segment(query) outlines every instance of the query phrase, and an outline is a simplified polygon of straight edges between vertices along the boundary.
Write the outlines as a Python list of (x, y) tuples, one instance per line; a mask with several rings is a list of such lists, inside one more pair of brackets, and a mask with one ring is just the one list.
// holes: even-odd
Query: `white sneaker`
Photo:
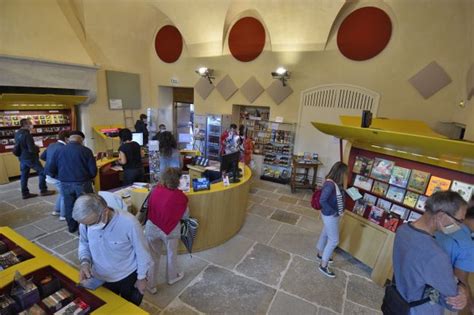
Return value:
[(55, 211), (54, 211), (50, 214), (54, 216), (58, 216), (61, 214), (59, 212)]
[(150, 288), (148, 287), (146, 288), (149, 293), (153, 295), (157, 293), (158, 291), (156, 287)]
[(184, 272), (180, 272), (182, 273), (178, 273), (177, 279), (176, 277), (175, 279), (168, 281), (169, 286), (170, 285), (172, 285), (177, 282), (181, 280), (181, 278), (182, 280), (184, 276)]
[(59, 221), (66, 221), (66, 218), (62, 216), (59, 216)]

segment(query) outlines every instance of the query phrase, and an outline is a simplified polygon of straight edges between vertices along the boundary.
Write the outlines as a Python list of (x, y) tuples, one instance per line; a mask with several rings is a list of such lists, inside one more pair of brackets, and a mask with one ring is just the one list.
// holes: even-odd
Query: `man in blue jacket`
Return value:
[(66, 219), (70, 233), (75, 233), (78, 229), (78, 223), (72, 217), (73, 206), (76, 200), (81, 194), (93, 192), (92, 183), (97, 173), (96, 161), (91, 150), (82, 145), (83, 137), (76, 133), (72, 132), (69, 138), (69, 143), (55, 153), (50, 163), (48, 163), (48, 174), (61, 182), (62, 190), (64, 194), (65, 212)]
[(39, 187), (41, 196), (45, 196), (54, 194), (54, 192), (47, 189), (44, 170), (39, 160), (39, 148), (35, 145), (34, 140), (30, 132), (33, 128), (33, 125), (30, 119), (21, 119), (20, 124), (21, 128), (15, 133), (15, 147), (14, 154), (19, 157), (21, 177), (20, 176), (21, 184), (22, 199), (26, 199), (38, 196), (29, 192), (28, 185), (28, 181), (31, 168), (36, 171), (39, 177)]

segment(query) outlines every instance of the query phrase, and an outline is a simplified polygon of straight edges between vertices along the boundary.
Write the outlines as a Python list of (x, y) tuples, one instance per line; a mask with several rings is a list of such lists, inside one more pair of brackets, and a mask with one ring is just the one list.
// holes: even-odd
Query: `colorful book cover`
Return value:
[(386, 211), (390, 211), (392, 204), (390, 201), (380, 198), (379, 198), (376, 204), (376, 206), (385, 210)]
[(414, 211), (411, 211), (409, 216), (408, 217), (407, 221), (410, 222), (418, 220), (421, 216), (422, 215)]
[(373, 222), (377, 224), (380, 224), (383, 218), (384, 214), (385, 211), (382, 209), (375, 206), (372, 206), (368, 219)]
[(366, 193), (365, 192), (363, 199), (364, 200), (370, 205), (375, 205), (376, 203), (377, 197), (373, 195)]
[(373, 183), (373, 179), (359, 175), (356, 175), (356, 177), (353, 185), (359, 188), (367, 191), (371, 191), (371, 188)]
[(366, 210), (368, 205), (367, 204), (365, 200), (360, 199), (356, 201), (353, 208), (353, 212), (361, 216), (364, 216)]
[(393, 232), (395, 232), (398, 227), (400, 223), (400, 217), (397, 215), (392, 213), (388, 215), (384, 222), (384, 227), (389, 230)]
[(425, 210), (425, 205), (428, 198), (427, 196), (421, 195), (420, 195), (416, 204), (415, 208), (424, 212)]
[(347, 194), (349, 195), (351, 199), (355, 201), (362, 198), (362, 196), (357, 188), (353, 187), (349, 187), (351, 188), (346, 189)]
[(369, 176), (373, 164), (373, 160), (369, 158), (362, 156), (356, 156), (356, 160), (355, 160), (353, 168), (353, 172), (364, 176)]
[(424, 194), (430, 177), (430, 173), (425, 172), (417, 170), (412, 170), (410, 178), (408, 184), (408, 189), (416, 192), (422, 194)]
[(416, 205), (419, 195), (419, 194), (409, 191), (408, 191), (405, 196), (403, 203), (405, 205), (409, 207), (410, 207), (414, 208)]
[(405, 189), (394, 186), (390, 186), (386, 196), (389, 199), (393, 200), (397, 202), (402, 203), (405, 193)]
[(391, 209), (390, 212), (399, 215), (401, 219), (405, 219), (408, 211), (405, 207), (399, 206), (395, 204), (393, 204)]
[(410, 169), (405, 168), (397, 166), (394, 166), (392, 172), (389, 182), (389, 183), (396, 186), (404, 188), (407, 186), (411, 171)]
[(385, 196), (388, 190), (389, 186), (387, 183), (384, 183), (379, 181), (375, 181), (373, 186), (372, 191), (373, 193), (381, 196)]
[(393, 161), (385, 160), (386, 159), (375, 158), (372, 169), (371, 173), (371, 177), (381, 181), (387, 182), (389, 181), (391, 176), (392, 170), (395, 164)]
[(462, 182), (454, 180), (451, 187), (451, 191), (455, 191), (456, 192), (467, 202), (469, 202), (473, 193), (474, 185), (469, 184)]
[(438, 191), (444, 191), (449, 190), (449, 188), (451, 184), (451, 180), (446, 179), (434, 176), (431, 176), (426, 193), (427, 196), (431, 196), (434, 193)]

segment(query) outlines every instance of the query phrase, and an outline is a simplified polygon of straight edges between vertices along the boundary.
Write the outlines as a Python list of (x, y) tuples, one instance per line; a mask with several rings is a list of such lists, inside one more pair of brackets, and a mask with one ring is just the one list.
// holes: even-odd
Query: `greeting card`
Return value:
[(375, 158), (371, 173), (371, 177), (381, 181), (387, 182), (389, 181), (391, 176), (392, 170), (395, 164), (393, 161), (385, 160), (386, 159)]
[(390, 178), (389, 183), (396, 186), (404, 188), (407, 186), (410, 175), (411, 170), (403, 167), (395, 166), (392, 171), (391, 177)]

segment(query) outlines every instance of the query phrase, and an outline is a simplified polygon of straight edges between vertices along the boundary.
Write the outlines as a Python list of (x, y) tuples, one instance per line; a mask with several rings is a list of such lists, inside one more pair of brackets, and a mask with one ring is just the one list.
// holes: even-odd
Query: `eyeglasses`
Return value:
[(95, 223), (91, 224), (88, 225), (95, 225), (101, 222), (103, 214), (105, 213), (106, 208), (104, 208), (101, 212), (101, 214), (100, 214), (98, 219)]
[(465, 220), (459, 219), (450, 214), (446, 212), (443, 212), (447, 215), (457, 223), (459, 224), (463, 224), (463, 221)]

